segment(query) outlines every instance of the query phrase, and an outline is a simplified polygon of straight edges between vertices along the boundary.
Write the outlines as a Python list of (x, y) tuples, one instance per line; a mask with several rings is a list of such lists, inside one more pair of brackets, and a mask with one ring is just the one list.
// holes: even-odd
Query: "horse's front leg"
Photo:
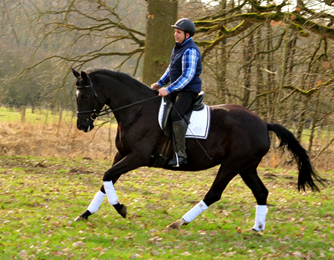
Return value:
[(122, 217), (126, 218), (126, 205), (120, 204), (114, 186), (114, 184), (122, 174), (130, 171), (145, 165), (145, 161), (143, 157), (142, 157), (137, 153), (133, 153), (126, 156), (107, 171), (105, 173), (103, 179), (103, 186), (109, 202), (117, 211)]
[[(87, 220), (89, 216), (97, 212), (106, 196), (106, 193), (104, 183), (101, 188), (95, 195), (93, 199), (89, 205), (86, 211), (75, 219), (74, 221), (78, 221)], [(117, 203), (116, 200), (118, 201), (117, 196), (114, 189), (113, 184), (111, 188), (114, 190), (114, 195), (110, 195), (115, 197), (116, 199), (113, 205), (117, 211), (122, 217), (126, 218), (126, 207), (122, 204)], [(110, 183), (112, 184), (112, 181)]]
[[(93, 199), (89, 205), (86, 211), (82, 214), (73, 220), (76, 221), (87, 220), (89, 216), (97, 212), (101, 205), (106, 195), (105, 190), (103, 184), (101, 188), (97, 193), (96, 193)], [(117, 163), (122, 159), (124, 158), (118, 151), (114, 157), (113, 166)], [(116, 181), (117, 180), (114, 180), (114, 184)]]
[[(126, 218), (127, 209), (125, 205), (119, 203), (118, 197), (115, 190), (113, 183), (117, 182), (116, 181), (112, 179), (110, 181), (109, 175), (112, 175), (107, 171), (104, 176), (103, 181), (103, 186), (109, 202), (123, 218)], [(111, 167), (111, 169), (109, 171), (113, 169)]]
[(78, 221), (87, 220), (89, 216), (97, 212), (101, 205), (106, 195), (104, 190), (104, 186), (102, 186), (100, 190), (96, 193), (93, 199), (89, 205), (86, 211), (82, 214), (73, 220), (77, 222)]

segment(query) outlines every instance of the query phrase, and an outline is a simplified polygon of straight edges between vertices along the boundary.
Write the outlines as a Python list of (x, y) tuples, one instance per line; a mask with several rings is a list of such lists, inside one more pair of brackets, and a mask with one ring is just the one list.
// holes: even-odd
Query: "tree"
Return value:
[[(230, 1), (226, 8), (209, 7), (211, 11), (204, 14), (195, 22), (199, 36), (195, 40), (202, 48), (202, 57), (204, 61), (204, 67), (209, 66), (214, 75), (218, 75), (220, 69), (226, 76), (225, 81), (229, 90), (227, 94), (230, 103), (242, 104), (253, 110), (266, 120), (281, 123), (287, 123), (289, 127), (295, 131), (297, 136), (300, 140), (305, 127), (311, 126), (311, 135), (309, 139), (309, 151), (311, 151), (315, 129), (326, 125), (333, 112), (331, 102), (333, 98), (334, 80), (333, 48), (334, 30), (331, 26), (334, 22), (332, 11), (331, 2), (311, 1), (305, 1), (299, 0), (295, 3), (284, 1), (279, 4), (269, 1), (246, 0), (241, 2)], [(223, 103), (226, 99), (218, 91), (214, 103)], [(212, 66), (213, 59), (217, 60), (221, 59), (225, 61), (225, 66)], [(217, 85), (223, 82), (221, 78), (214, 77), (220, 81), (216, 85), (211, 78), (206, 81), (206, 86)], [(222, 44), (226, 48), (226, 53), (219, 52)], [(224, 5), (225, 0), (221, 0), (219, 4)], [(216, 91), (210, 89), (209, 93)]]
[[(30, 1), (16, 1), (14, 8), (8, 8), (10, 1), (6, 0), (2, 3), (6, 8), (6, 15), (3, 16), (3, 20), (16, 17), (19, 13), (24, 13), (21, 19), (26, 21), (25, 24), (30, 24), (36, 31), (24, 28), (24, 32), (31, 32), (25, 50), (32, 59), (22, 62), (24, 68), (20, 69), (22, 73), (17, 73), (15, 79), (8, 82), (7, 88), (12, 86), (16, 79), (22, 79), (47, 64), (51, 65), (50, 69), (43, 71), (43, 75), (48, 74), (46, 78), (53, 81), (57, 78), (56, 86), (52, 86), (53, 97), (58, 96), (57, 100), (65, 105), (70, 101), (67, 97), (72, 96), (70, 92), (74, 85), (65, 80), (72, 66), (78, 69), (86, 67), (101, 66), (120, 70), (130, 73), (134, 76), (141, 75), (144, 52), (147, 57), (144, 63), (145, 78), (147, 83), (152, 83), (167, 67), (174, 42), (171, 26), (177, 19), (177, 0), (146, 1), (142, 0), (133, 1), (105, 0), (85, 0), (81, 1), (73, 0), (68, 1), (64, 0), (48, 2), (38, 0), (34, 4)], [(28, 103), (34, 103), (30, 95), (22, 98), (29, 99)], [(150, 31), (147, 38), (145, 31), (146, 27)], [(40, 83), (50, 86), (50, 82), (45, 81)], [(15, 24), (12, 31), (16, 32), (15, 28), (19, 24)], [(23, 10), (30, 10), (25, 14)], [(149, 14), (145, 16), (148, 8)], [(51, 73), (56, 69), (57, 73)]]
[(170, 26), (175, 23), (177, 19), (177, 15), (178, 1), (174, 0), (148, 0), (148, 12), (146, 26), (145, 53), (143, 71), (143, 83), (149, 84), (157, 81), (166, 69), (170, 60), (170, 52), (175, 42), (173, 35), (173, 31)]

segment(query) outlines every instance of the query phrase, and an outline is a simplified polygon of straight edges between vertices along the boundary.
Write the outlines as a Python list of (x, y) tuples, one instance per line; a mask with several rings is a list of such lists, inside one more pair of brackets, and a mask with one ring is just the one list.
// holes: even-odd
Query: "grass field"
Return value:
[(128, 206), (128, 219), (123, 219), (105, 200), (100, 210), (86, 222), (73, 222), (73, 219), (84, 211), (100, 186), (103, 172), (110, 167), (110, 160), (71, 159), (12, 156), (0, 156), (0, 259), (198, 259), (333, 259), (334, 253), (333, 172), (320, 174), (330, 181), (329, 186), (322, 189), (321, 193), (300, 193), (296, 191), (296, 173), (279, 170), (261, 169), (260, 174), (270, 192), (269, 199), (269, 212), (267, 216), (267, 226), (263, 236), (242, 232), (253, 225), (255, 210), (255, 200), (240, 178), (236, 178), (229, 184), (221, 200), (212, 206), (194, 221), (178, 231), (164, 232), (166, 226), (179, 218), (203, 197), (211, 184), (217, 169), (212, 169), (196, 173), (174, 172), (159, 169), (143, 168), (124, 175), (115, 185), (120, 201)]
[[(24, 118), (26, 123), (38, 124), (42, 124), (46, 125), (51, 124), (58, 124), (60, 120), (60, 112), (52, 112), (46, 109), (37, 109), (33, 114), (32, 109), (25, 109)], [(16, 123), (22, 121), (22, 109), (12, 108), (0, 107), (0, 122), (4, 122), (9, 123), (7, 122)], [(74, 122), (75, 118), (73, 118), (73, 112), (67, 111), (62, 111), (61, 122), (68, 124)]]
[[(288, 166), (279, 163), (282, 157), (272, 154), (267, 156), (262, 164), (259, 175), (269, 189), (267, 224), (263, 237), (244, 231), (254, 226), (255, 200), (251, 192), (238, 176), (230, 182), (221, 199), (191, 223), (180, 230), (168, 232), (163, 231), (167, 225), (178, 219), (202, 199), (209, 188), (217, 172), (217, 168), (194, 173), (182, 172), (175, 172), (152, 168), (140, 168), (121, 177), (115, 186), (120, 202), (128, 206), (128, 218), (123, 220), (109, 204), (106, 199), (99, 211), (86, 222), (73, 222), (74, 218), (85, 211), (91, 200), (100, 187), (103, 174), (111, 165), (115, 150), (113, 143), (115, 124), (107, 125), (97, 131), (85, 134), (75, 129), (75, 121), (59, 124), (56, 115), (49, 114), (48, 122), (41, 116), (33, 123), (28, 113), (24, 124), (20, 123), (20, 112), (10, 120), (0, 121), (0, 259), (183, 259), (334, 259), (334, 236), (333, 189), (334, 177), (331, 168), (332, 164), (326, 155), (314, 162), (324, 166), (318, 169), (320, 175), (328, 180), (328, 185), (319, 193), (296, 191), (297, 176), (295, 164)], [(267, 168), (266, 165), (280, 165), (286, 168)], [(0, 109), (0, 119), (7, 115), (6, 111)]]

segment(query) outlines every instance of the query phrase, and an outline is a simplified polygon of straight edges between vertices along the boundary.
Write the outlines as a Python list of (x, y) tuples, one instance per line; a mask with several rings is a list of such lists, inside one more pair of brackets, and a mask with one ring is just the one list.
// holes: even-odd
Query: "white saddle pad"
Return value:
[[(191, 115), (190, 122), (188, 126), (186, 134), (186, 138), (188, 138), (207, 139), (209, 131), (210, 125), (211, 114), (210, 111), (210, 107), (206, 105), (205, 104), (203, 109), (199, 111), (193, 111)], [(161, 130), (162, 128), (162, 122), (164, 106), (164, 99), (162, 99), (162, 100), (159, 111), (158, 119)]]

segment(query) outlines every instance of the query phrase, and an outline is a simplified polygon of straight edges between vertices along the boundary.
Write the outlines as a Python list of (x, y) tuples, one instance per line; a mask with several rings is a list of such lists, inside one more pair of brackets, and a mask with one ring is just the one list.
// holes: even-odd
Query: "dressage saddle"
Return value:
[[(170, 115), (173, 105), (168, 96), (163, 97), (163, 112), (162, 123), (161, 125), (165, 135), (170, 139), (172, 139), (172, 123), (169, 115)], [(189, 109), (186, 113), (183, 118), (187, 124), (188, 125), (189, 125), (192, 112), (195, 111), (199, 111), (203, 109), (204, 107), (203, 99), (205, 94), (202, 90), (202, 92), (200, 92), (195, 100)]]

